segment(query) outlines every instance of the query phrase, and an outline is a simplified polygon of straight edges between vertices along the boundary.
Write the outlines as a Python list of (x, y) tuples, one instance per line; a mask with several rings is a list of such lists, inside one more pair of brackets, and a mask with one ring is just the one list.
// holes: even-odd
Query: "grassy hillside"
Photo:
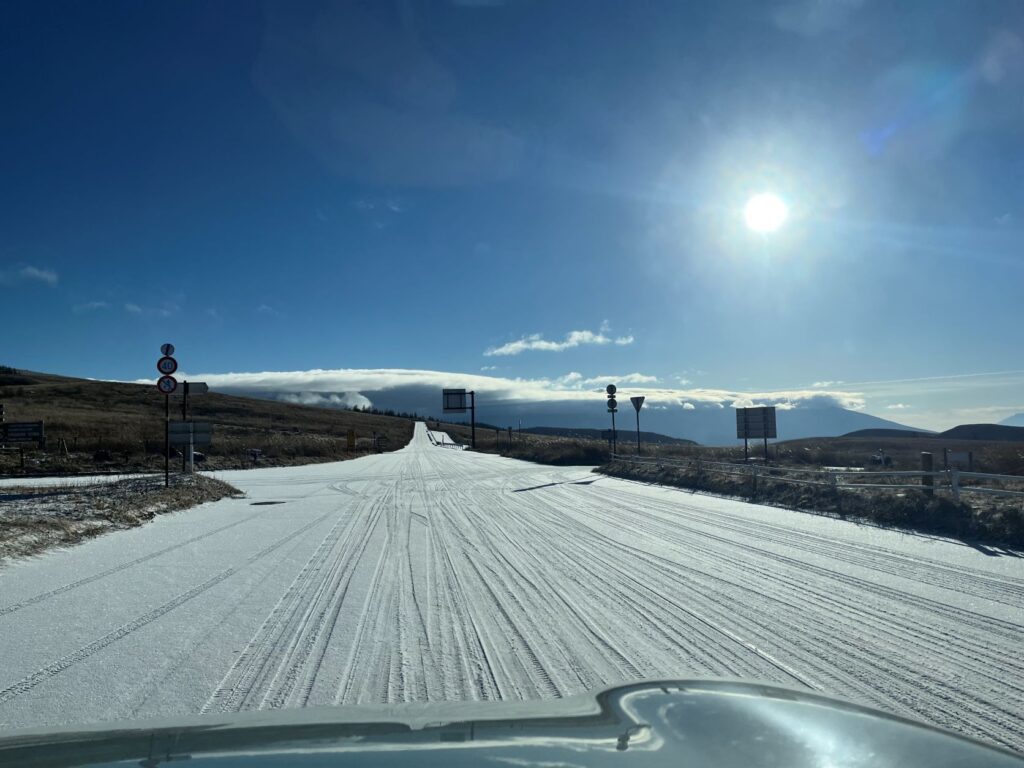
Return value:
[[(26, 471), (45, 471), (105, 469), (155, 469), (163, 467), (164, 433), (164, 397), (151, 385), (102, 382), (27, 372), (0, 373), (0, 403), (5, 404), (7, 422), (44, 420), (48, 445), (45, 452), (26, 446)], [(386, 436), (389, 451), (406, 445), (412, 435), (413, 423), (410, 419), (319, 408), (211, 393), (191, 399), (191, 415), (194, 420), (213, 422), (213, 444), (206, 450), (208, 468), (225, 468), (249, 466), (248, 448), (262, 449), (264, 465), (279, 465), (345, 459), (365, 452), (374, 433)], [(0, 452), (0, 472), (18, 472), (21, 456), (15, 451)], [(347, 452), (347, 430), (354, 429), (360, 450)], [(181, 419), (181, 399), (171, 398), (172, 419)], [(69, 455), (58, 449), (61, 437), (66, 443)]]
[[(493, 427), (482, 427), (477, 425), (477, 451), (499, 454), (519, 459), (560, 466), (588, 465), (595, 466), (608, 460), (608, 445), (606, 441), (553, 435), (545, 435), (514, 431), (510, 447), (507, 430), (496, 431)], [(469, 445), (471, 437), (470, 427), (464, 424), (427, 420), (430, 428), (447, 432), (456, 441)]]
[(1001, 441), (1024, 442), (1024, 427), (990, 424), (968, 424), (955, 427), (940, 434), (943, 438), (976, 441)]

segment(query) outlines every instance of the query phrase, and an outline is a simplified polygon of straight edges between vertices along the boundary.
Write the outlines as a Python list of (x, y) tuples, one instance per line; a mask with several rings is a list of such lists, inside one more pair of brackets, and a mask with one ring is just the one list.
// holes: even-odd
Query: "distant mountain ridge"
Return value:
[(956, 426), (938, 435), (943, 438), (966, 440), (1008, 441), (1017, 442), (1024, 442), (1024, 426), (1019, 427), (996, 424), (970, 424)]
[[(585, 439), (605, 439), (605, 430), (582, 428), (543, 427), (532, 427), (521, 430), (527, 433)], [(695, 441), (682, 438), (678, 438), (652, 432), (641, 431), (639, 435), (642, 443), (658, 444), (696, 445)], [(637, 434), (635, 430), (625, 429), (618, 427), (618, 440), (635, 440)]]
[(914, 438), (997, 441), (1024, 442), (1024, 426), (1009, 426), (1001, 424), (969, 424), (957, 426), (943, 432), (912, 431), (889, 429), (871, 429), (859, 430), (843, 435), (843, 437)]
[(1020, 427), (1024, 427), (1024, 412), (1018, 413), (1006, 418), (999, 422), (999, 425), (1003, 426)]
[(938, 433), (927, 431), (905, 429), (881, 428), (871, 428), (858, 430), (842, 435), (842, 437), (861, 438), (871, 437), (886, 438), (922, 438), (937, 437)]

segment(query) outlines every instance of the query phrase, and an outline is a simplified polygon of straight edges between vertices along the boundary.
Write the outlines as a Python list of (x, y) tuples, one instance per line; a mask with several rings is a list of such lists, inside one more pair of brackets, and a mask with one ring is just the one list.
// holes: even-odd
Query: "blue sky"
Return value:
[[(465, 2), (270, 3), (5, 3), (0, 9), (0, 218), (0, 278), (6, 335), (2, 362), (29, 369), (117, 379), (149, 378), (159, 343), (174, 341), (184, 370), (202, 375), (272, 371), (306, 389), (350, 388), (344, 372), (319, 385), (310, 371), (406, 369), (492, 377), (505, 389), (520, 379), (531, 393), (578, 391), (609, 377), (668, 392), (696, 390), (799, 398), (819, 395), (924, 428), (998, 419), (1024, 409), (1021, 290), (1024, 285), (1024, 12), (1018, 2), (892, 3), (827, 0), (737, 3)], [(786, 223), (770, 235), (749, 230), (741, 213), (751, 194), (776, 194), (790, 209)]]

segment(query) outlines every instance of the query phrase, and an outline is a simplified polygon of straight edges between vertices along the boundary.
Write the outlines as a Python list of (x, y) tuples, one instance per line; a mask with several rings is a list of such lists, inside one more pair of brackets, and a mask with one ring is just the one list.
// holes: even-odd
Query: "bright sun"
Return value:
[(772, 193), (760, 193), (750, 198), (744, 207), (744, 216), (746, 224), (751, 230), (764, 233), (775, 231), (785, 223), (789, 211), (784, 201)]

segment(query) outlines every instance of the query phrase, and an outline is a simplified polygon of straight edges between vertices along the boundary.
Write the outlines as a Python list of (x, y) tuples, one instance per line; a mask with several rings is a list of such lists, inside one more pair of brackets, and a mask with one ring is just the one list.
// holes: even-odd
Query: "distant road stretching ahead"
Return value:
[(949, 727), (1000, 745), (1024, 749), (1024, 558), (999, 556), (957, 543), (601, 477), (584, 468), (554, 468), (433, 446), (422, 423), (402, 451), (335, 464), (219, 473), (250, 497), (224, 500), (0, 569), (0, 724), (24, 727), (246, 709), (410, 701), (556, 697), (639, 677), (731, 676), (809, 687)]

